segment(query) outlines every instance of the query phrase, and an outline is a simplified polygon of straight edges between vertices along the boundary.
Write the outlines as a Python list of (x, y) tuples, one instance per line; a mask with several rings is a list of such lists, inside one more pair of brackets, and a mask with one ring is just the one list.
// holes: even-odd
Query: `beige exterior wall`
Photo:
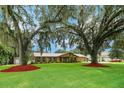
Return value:
[(84, 57), (76, 57), (76, 60), (81, 62), (82, 61), (87, 61), (88, 59)]
[(58, 64), (59, 62), (60, 64), (60, 58), (58, 57), (56, 59)]

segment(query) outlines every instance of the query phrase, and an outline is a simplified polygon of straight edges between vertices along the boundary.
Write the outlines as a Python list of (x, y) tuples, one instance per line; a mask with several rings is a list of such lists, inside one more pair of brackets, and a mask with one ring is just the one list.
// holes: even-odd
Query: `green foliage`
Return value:
[(109, 56), (113, 59), (114, 58), (120, 59), (124, 59), (124, 52), (121, 50), (113, 48), (110, 52)]
[(84, 47), (77, 46), (75, 49), (71, 50), (72, 53), (83, 54), (84, 55), (88, 55), (88, 52), (86, 48)]
[(55, 53), (64, 53), (69, 52), (63, 49), (57, 49), (59, 50), (55, 51)]
[(7, 64), (11, 61), (13, 56), (12, 49), (8, 47), (4, 46), (0, 44), (0, 63), (1, 65), (6, 64)]
[(113, 58), (124, 59), (124, 33), (122, 33), (118, 35), (119, 36), (115, 38), (112, 45), (110, 53), (110, 57)]

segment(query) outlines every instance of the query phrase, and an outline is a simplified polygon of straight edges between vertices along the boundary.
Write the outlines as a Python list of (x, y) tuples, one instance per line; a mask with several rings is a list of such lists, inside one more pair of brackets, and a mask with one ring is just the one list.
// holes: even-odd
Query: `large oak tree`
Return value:
[(124, 8), (121, 6), (67, 6), (65, 19), (63, 22), (63, 23), (60, 28), (57, 28), (59, 34), (60, 31), (64, 33), (69, 33), (67, 34), (70, 39), (69, 40), (71, 45), (78, 45), (83, 48), (87, 50), (91, 57), (91, 63), (97, 64), (98, 62), (97, 58), (98, 54), (102, 47), (103, 46), (108, 42), (110, 37), (119, 33), (123, 31), (124, 31)]
[[(65, 6), (1, 6), (1, 8), (3, 16), (2, 21), (3, 19), (3, 29), (7, 30), (9, 32), (14, 34), (10, 34), (15, 38), (15, 43), (16, 43), (18, 48), (19, 58), (21, 65), (26, 65), (28, 61), (27, 55), (27, 51), (28, 47), (31, 42), (32, 39), (39, 33), (41, 33), (41, 35), (46, 32), (48, 28), (49, 30), (47, 31), (50, 31), (52, 24), (54, 24), (60, 22), (62, 19), (63, 14), (62, 12)], [(46, 35), (45, 33), (44, 35)], [(45, 42), (44, 44), (46, 44)], [(43, 44), (42, 46), (44, 46)]]

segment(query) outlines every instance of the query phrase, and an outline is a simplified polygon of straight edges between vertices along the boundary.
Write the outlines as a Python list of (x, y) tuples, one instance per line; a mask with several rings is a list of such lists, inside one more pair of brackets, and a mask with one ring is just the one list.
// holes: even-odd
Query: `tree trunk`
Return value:
[(22, 65), (27, 65), (28, 61), (28, 57), (26, 53), (27, 52), (22, 49), (24, 48), (19, 48), (19, 61), (21, 62), (18, 62)]
[(22, 54), (20, 58), (21, 64), (22, 65), (27, 65), (28, 61), (28, 58), (26, 54), (24, 54), (26, 53)]
[(98, 58), (97, 60), (98, 56), (97, 54), (99, 53), (93, 51), (90, 55), (91, 57), (91, 63), (97, 64), (98, 62)]
[(22, 43), (19, 39), (19, 63), (22, 65), (27, 65), (28, 61), (28, 57), (27, 54), (26, 55), (28, 45), (26, 46), (23, 45), (23, 41)]
[(0, 62), (0, 67), (2, 64), (2, 62)]

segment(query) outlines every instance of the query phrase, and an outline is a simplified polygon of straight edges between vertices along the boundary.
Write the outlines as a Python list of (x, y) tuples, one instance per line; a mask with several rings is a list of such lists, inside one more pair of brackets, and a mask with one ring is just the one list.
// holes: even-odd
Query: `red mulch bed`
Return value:
[(92, 63), (88, 64), (86, 64), (82, 66), (94, 67), (110, 67), (108, 66), (103, 64), (97, 63), (98, 64)]
[(121, 60), (119, 61), (113, 60), (110, 62), (123, 62)]
[(1, 70), (0, 72), (17, 72), (30, 71), (39, 69), (41, 68), (36, 66), (30, 65), (20, 65), (18, 66), (14, 66), (4, 70)]

